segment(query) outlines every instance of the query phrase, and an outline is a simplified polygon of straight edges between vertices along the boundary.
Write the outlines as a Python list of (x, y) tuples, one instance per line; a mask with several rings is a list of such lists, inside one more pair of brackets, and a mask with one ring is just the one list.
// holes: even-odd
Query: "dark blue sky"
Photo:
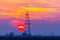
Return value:
[[(34, 35), (41, 35), (39, 34), (44, 35), (51, 35), (51, 34), (53, 31), (55, 35), (60, 35), (60, 21), (50, 22), (46, 20), (31, 20), (30, 23), (31, 21), (31, 26), (30, 24), (31, 30), (31, 34)], [(21, 32), (18, 32), (17, 28), (12, 26), (12, 25), (8, 23), (12, 20), (14, 19), (3, 19), (1, 20), (0, 21), (0, 35), (9, 34), (7, 33), (13, 32), (17, 35), (19, 33)]]

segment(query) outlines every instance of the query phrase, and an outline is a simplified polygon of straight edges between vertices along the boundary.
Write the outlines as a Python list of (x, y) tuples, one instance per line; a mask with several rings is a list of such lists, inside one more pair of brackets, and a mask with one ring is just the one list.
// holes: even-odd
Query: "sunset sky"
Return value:
[[(45, 32), (48, 32), (48, 35), (50, 32), (55, 32), (58, 35), (58, 34), (60, 35), (59, 33), (60, 33), (59, 31), (58, 31), (60, 27), (59, 27), (60, 26), (59, 24), (60, 24), (60, 0), (34, 0), (32, 1), (32, 0), (0, 0), (0, 25), (1, 26), (0, 29), (1, 29), (0, 32), (1, 34), (7, 33), (8, 32), (8, 33), (12, 31), (12, 32), (16, 32), (17, 34), (18, 32), (16, 32), (18, 30), (16, 29), (16, 25), (18, 25), (19, 23), (23, 23), (24, 22), (25, 14), (28, 11), (29, 14), (30, 14), (30, 19), (32, 24), (31, 25), (32, 27), (31, 27), (31, 30), (34, 30), (32, 32), (33, 35), (35, 33), (38, 34), (37, 32), (39, 32), (39, 30), (41, 31), (40, 33), (44, 34)], [(2, 26), (5, 25), (6, 27)], [(44, 24), (45, 26), (43, 26)], [(37, 28), (37, 30), (35, 30)], [(44, 30), (42, 30), (43, 28)], [(35, 25), (35, 24), (37, 24)], [(8, 26), (10, 26), (8, 27)], [(45, 27), (45, 26), (47, 26)], [(39, 28), (41, 28), (39, 29)], [(3, 29), (5, 29), (3, 30)], [(45, 30), (45, 29), (47, 29)], [(1, 31), (2, 30), (2, 32)], [(47, 30), (49, 30), (47, 31)], [(36, 32), (36, 31), (38, 31)], [(45, 25), (46, 24), (46, 25)], [(55, 26), (56, 25), (56, 26)], [(59, 26), (58, 26), (59, 25)], [(58, 26), (58, 27), (57, 27)], [(57, 29), (58, 29), (58, 30)], [(13, 31), (12, 30), (13, 30)], [(41, 30), (42, 30), (42, 31)], [(57, 31), (56, 31), (57, 30)]]
[[(57, 21), (58, 20), (60, 19), (57, 17), (59, 17), (60, 13), (59, 10), (60, 12), (60, 7), (59, 3), (60, 5), (60, 0), (56, 0), (58, 1), (54, 0), (53, 1), (51, 0), (32, 0), (34, 1), (30, 0), (12, 0), (14, 1), (10, 0), (0, 0), (0, 6), (1, 4), (0, 9), (0, 19), (5, 19), (13, 17), (16, 18), (25, 17), (22, 15), (24, 15), (26, 11), (28, 11), (32, 17), (32, 19), (42, 19), (47, 18), (51, 18), (55, 19), (58, 18)], [(2, 15), (3, 15), (3, 16), (2, 17)], [(35, 17), (36, 18), (34, 18), (34, 17)]]

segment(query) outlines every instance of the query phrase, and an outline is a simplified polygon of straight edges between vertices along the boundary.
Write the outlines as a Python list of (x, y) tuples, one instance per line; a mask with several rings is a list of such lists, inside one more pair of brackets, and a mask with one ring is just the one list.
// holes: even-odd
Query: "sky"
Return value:
[[(34, 1), (30, 0), (0, 0), (0, 33), (1, 35), (4, 34), (11, 32), (14, 32), (15, 34), (19, 33), (16, 27), (18, 25), (21, 23), (24, 23), (24, 20), (26, 12), (28, 11), (28, 12), (30, 16), (31, 28), (31, 32), (34, 36), (34, 32), (37, 36), (39, 34), (40, 36), (40, 34), (44, 35), (45, 32), (46, 35), (50, 35), (51, 32), (54, 32), (56, 36), (57, 35), (60, 35), (59, 29), (60, 31), (59, 27), (60, 29), (60, 24), (59, 26), (60, 22), (60, 0), (32, 0)], [(36, 29), (37, 27), (37, 31)], [(36, 24), (36, 25), (35, 26), (35, 24)]]

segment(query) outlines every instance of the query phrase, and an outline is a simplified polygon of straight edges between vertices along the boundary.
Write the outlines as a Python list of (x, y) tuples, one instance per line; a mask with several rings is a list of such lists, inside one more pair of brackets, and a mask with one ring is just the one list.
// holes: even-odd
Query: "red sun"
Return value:
[(12, 20), (11, 23), (13, 26), (14, 27), (16, 27), (18, 31), (22, 30), (23, 32), (25, 28), (25, 26), (24, 28), (25, 23), (19, 20)]
[(24, 30), (24, 26), (23, 25), (19, 25), (18, 28), (18, 30)]

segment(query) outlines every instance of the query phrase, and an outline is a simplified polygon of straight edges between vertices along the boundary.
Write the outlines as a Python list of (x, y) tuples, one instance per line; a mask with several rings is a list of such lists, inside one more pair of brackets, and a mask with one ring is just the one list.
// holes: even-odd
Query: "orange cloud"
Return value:
[(54, 8), (44, 8), (32, 7), (27, 7), (29, 8), (25, 8), (29, 11), (38, 12), (55, 12), (57, 10)]
[[(54, 16), (55, 15), (56, 17), (56, 14), (50, 13), (53, 12), (59, 12), (60, 11), (59, 8), (60, 7), (59, 4), (59, 0), (55, 1), (57, 0), (32, 0), (34, 1), (30, 0), (12, 0), (14, 1), (10, 0), (0, 0), (0, 6), (1, 4), (0, 9), (0, 19), (3, 18), (1, 19), (8, 18), (13, 18), (11, 17), (15, 18), (19, 18), (17, 19), (22, 18), (23, 19), (27, 10), (28, 10), (29, 14), (31, 15), (31, 19), (43, 19), (44, 17), (48, 18), (50, 17), (48, 16), (51, 16), (52, 19)], [(49, 15), (47, 14), (53, 14), (51, 15), (53, 16)], [(46, 16), (47, 16), (48, 17), (46, 17)]]
[(20, 9), (18, 7), (18, 11), (17, 9), (16, 12), (20, 13), (28, 11), (31, 12), (55, 12), (56, 10), (56, 8), (45, 8), (33, 7), (29, 7)]
[[(10, 18), (10, 17), (14, 17), (14, 18), (24, 18), (24, 15), (25, 15), (26, 11), (28, 11), (29, 13), (33, 15), (33, 14), (37, 14), (37, 13), (31, 13), (31, 12), (39, 12), (39, 14), (41, 14), (40, 12), (55, 12), (56, 10), (55, 8), (38, 8), (38, 7), (17, 8), (17, 9), (15, 9), (15, 10), (14, 9), (9, 9), (8, 7), (7, 9), (3, 9), (3, 12), (0, 12), (0, 18), (2, 15), (4, 18), (6, 17), (7, 18), (9, 17)], [(38, 15), (36, 16), (37, 17)], [(9, 16), (7, 17), (7, 16)], [(13, 10), (14, 10), (14, 11)], [(33, 17), (34, 17), (34, 16)]]

